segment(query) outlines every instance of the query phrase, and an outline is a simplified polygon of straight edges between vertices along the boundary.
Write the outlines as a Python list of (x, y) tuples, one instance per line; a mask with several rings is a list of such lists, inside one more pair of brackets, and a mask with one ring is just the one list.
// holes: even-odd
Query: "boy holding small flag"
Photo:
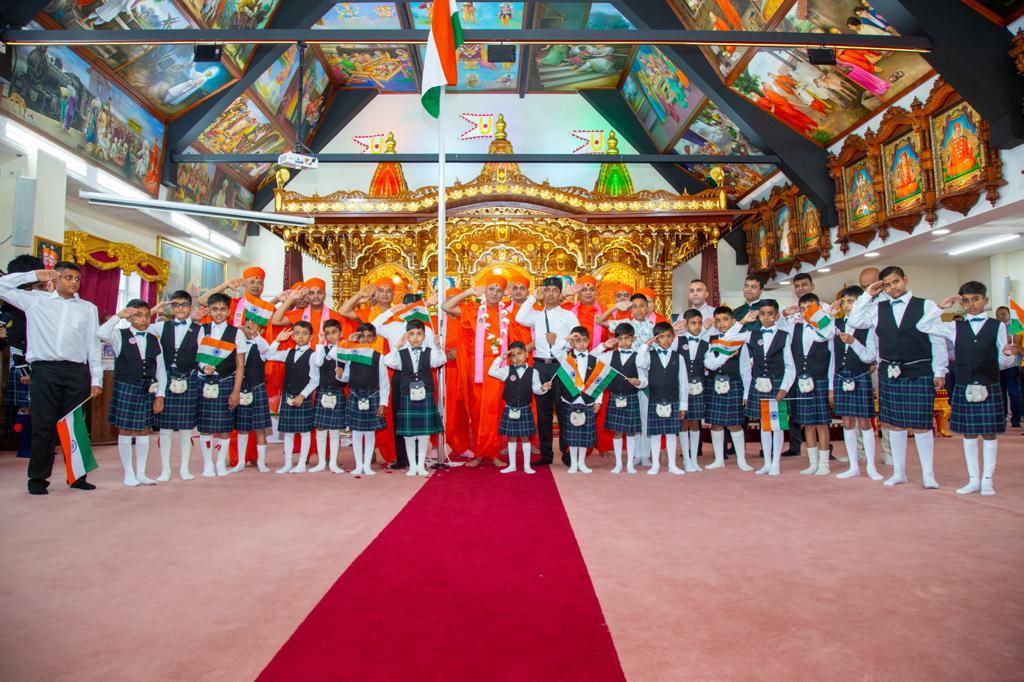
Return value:
[[(197, 422), (204, 465), (203, 476), (226, 475), (230, 433), (234, 426), (234, 410), (239, 403), (247, 343), (241, 330), (227, 322), (232, 300), (226, 294), (216, 293), (208, 296), (207, 303), (211, 321), (203, 325), (200, 331), (197, 355), (198, 366), (203, 375)], [(213, 462), (213, 448), (215, 440), (217, 448), (217, 467)]]
[[(284, 437), (284, 465), (275, 472), (280, 474), (305, 472), (310, 448), (313, 425), (313, 406), (309, 398), (318, 386), (320, 377), (318, 368), (312, 360), (314, 353), (309, 345), (312, 334), (312, 324), (301, 319), (292, 325), (292, 329), (282, 331), (271, 345), (267, 360), (284, 363), (283, 393), (278, 426), (280, 432)], [(300, 443), (298, 464), (292, 465), (295, 436), (299, 436)], [(281, 351), (278, 346), (291, 339), (295, 347)], [(321, 451), (319, 456), (323, 462), (327, 455)]]
[(559, 346), (552, 351), (560, 363), (555, 375), (560, 384), (559, 391), (561, 406), (559, 421), (561, 442), (568, 446), (570, 461), (568, 473), (592, 473), (585, 460), (587, 452), (597, 444), (596, 422), (601, 400), (600, 392), (594, 394), (587, 392), (596, 378), (597, 358), (589, 353), (590, 341), (589, 333), (584, 326), (575, 326), (566, 339), (569, 345), (569, 352)]
[(310, 470), (311, 473), (323, 470), (327, 459), (328, 437), (330, 450), (329, 464), (331, 473), (345, 473), (338, 465), (338, 459), (341, 431), (346, 428), (346, 409), (343, 379), (345, 372), (345, 364), (339, 360), (337, 352), (342, 330), (341, 322), (331, 319), (324, 322), (321, 338), (323, 342), (317, 349), (313, 362), (318, 368), (319, 379), (314, 410), (314, 428), (316, 432), (316, 447), (320, 457), (318, 465)]
[(715, 309), (714, 326), (718, 333), (710, 335), (708, 349), (704, 358), (704, 365), (708, 372), (707, 385), (711, 388), (705, 420), (711, 428), (711, 436), (715, 459), (706, 469), (724, 468), (725, 429), (729, 430), (740, 468), (750, 470), (745, 460), (745, 437), (743, 426), (745, 421), (743, 399), (747, 392), (750, 384), (751, 359), (743, 341), (729, 341), (723, 337), (736, 323), (732, 309), (727, 306), (720, 306)]
[(352, 475), (375, 475), (372, 465), (375, 447), (376, 432), (386, 429), (387, 425), (384, 418), (390, 398), (390, 382), (386, 366), (381, 355), (375, 348), (377, 338), (374, 326), (368, 323), (361, 323), (349, 341), (341, 343), (336, 352), (337, 359), (348, 364), (348, 377), (349, 393), (347, 403), (347, 424), (351, 427), (355, 465)]
[(606, 351), (599, 358), (601, 362), (612, 367), (617, 373), (610, 387), (603, 428), (612, 433), (612, 443), (616, 466), (611, 471), (612, 475), (622, 472), (623, 439), (626, 447), (626, 470), (628, 474), (635, 474), (636, 440), (643, 433), (640, 406), (639, 391), (647, 387), (646, 372), (638, 366), (638, 352), (633, 348), (635, 337), (634, 327), (626, 321), (615, 326), (614, 337), (603, 344)]
[[(494, 359), (488, 371), (489, 375), (503, 382), (504, 386), (502, 396), (503, 406), (498, 433), (508, 439), (509, 465), (499, 471), (503, 473), (511, 473), (516, 471), (516, 455), (517, 445), (521, 443), (523, 452), (523, 469), (526, 474), (533, 474), (534, 470), (531, 466), (531, 439), (537, 433), (532, 404), (534, 394), (541, 395), (551, 389), (551, 382), (542, 383), (538, 372), (526, 364), (527, 356), (526, 345), (521, 341), (514, 341), (509, 344), (508, 352)], [(502, 366), (503, 361), (507, 357), (509, 364)]]
[(654, 476), (660, 471), (660, 450), (662, 435), (666, 441), (666, 453), (669, 473), (676, 475), (684, 475), (685, 471), (676, 465), (676, 444), (681, 421), (687, 414), (689, 392), (683, 388), (689, 385), (686, 364), (673, 346), (676, 340), (675, 331), (670, 323), (662, 321), (655, 324), (653, 330), (654, 336), (641, 350), (637, 361), (639, 368), (647, 373), (648, 396), (647, 435), (650, 439), (651, 465), (647, 473)]
[[(1000, 388), (1000, 371), (1016, 364), (1015, 356), (1019, 351), (1014, 344), (1009, 343), (1006, 325), (1001, 321), (988, 317), (984, 311), (988, 304), (987, 289), (983, 283), (972, 281), (961, 285), (958, 294), (943, 300), (918, 323), (918, 328), (925, 333), (939, 335), (954, 343), (957, 381), (951, 396), (951, 429), (963, 436), (963, 446), (969, 481), (955, 492), (962, 495), (978, 492), (983, 495), (995, 495), (993, 480), (997, 459), (998, 435), (1006, 429), (1006, 410)], [(942, 322), (940, 313), (959, 301), (967, 314), (966, 319), (954, 322)], [(979, 470), (979, 435), (982, 443), (983, 469)]]
[(238, 433), (238, 463), (232, 470), (232, 474), (245, 468), (244, 454), (248, 446), (250, 434), (254, 434), (257, 454), (257, 468), (260, 473), (266, 473), (270, 470), (266, 463), (266, 431), (272, 426), (266, 382), (265, 362), (270, 351), (270, 347), (263, 335), (262, 317), (247, 317), (243, 327), (243, 333), (249, 345), (245, 358), (242, 383), (238, 406), (235, 411), (235, 428)]
[[(148, 332), (151, 316), (149, 303), (135, 298), (120, 312), (106, 321), (96, 332), (101, 341), (110, 342), (115, 352), (114, 390), (108, 413), (108, 421), (118, 428), (118, 451), (124, 472), (124, 486), (155, 485), (145, 472), (154, 415), (163, 410), (167, 376), (161, 354), (159, 339)], [(122, 329), (115, 329), (123, 319), (129, 320), (131, 327)], [(132, 438), (135, 442), (135, 466), (132, 462)]]

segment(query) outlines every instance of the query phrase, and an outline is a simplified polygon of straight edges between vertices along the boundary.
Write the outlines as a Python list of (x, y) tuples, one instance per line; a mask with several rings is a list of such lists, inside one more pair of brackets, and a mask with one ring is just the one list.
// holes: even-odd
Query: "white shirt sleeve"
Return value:
[(743, 331), (743, 327), (739, 323), (735, 323), (723, 336), (723, 340), (730, 341), (742, 341), (745, 343), (749, 342), (750, 338), (751, 332), (747, 331)]
[(447, 360), (446, 354), (437, 350), (433, 348), (430, 354), (430, 368), (437, 368), (445, 364)]
[(319, 386), (319, 365), (314, 363), (315, 353), (312, 348), (306, 350), (306, 352), (311, 354), (310, 356), (309, 369), (309, 379), (306, 385), (301, 392), (301, 394), (304, 398), (308, 398)]
[(534, 307), (536, 300), (535, 296), (531, 294), (521, 305), (515, 316), (515, 322), (519, 324), (530, 328), (534, 328), (536, 324), (536, 317)]
[(86, 341), (88, 344), (88, 362), (91, 376), (92, 386), (103, 387), (103, 378), (102, 349), (98, 335), (98, 311), (94, 305), (90, 304), (90, 313), (87, 317)]
[(1003, 351), (1007, 344), (1007, 340), (1008, 332), (1005, 323), (1000, 321), (996, 337), (997, 357), (1000, 370), (1014, 368), (1017, 364), (1017, 355), (1005, 355)]
[(378, 374), (379, 388), (379, 404), (382, 406), (387, 406), (390, 398), (390, 381), (386, 366), (384, 362), (378, 362), (379, 370)]
[(679, 408), (679, 410), (684, 411), (688, 410), (689, 391), (688, 388), (689, 384), (686, 363), (681, 357), (679, 360), (679, 369), (678, 378), (681, 398)]
[(114, 350), (115, 356), (119, 356), (121, 352), (122, 342), (122, 335), (118, 333), (117, 325), (122, 319), (115, 315), (98, 327), (95, 337), (100, 341), (110, 342)]
[(852, 348), (862, 362), (869, 364), (874, 363), (877, 359), (877, 335), (872, 328), (868, 333), (865, 344), (855, 339)]
[(854, 303), (850, 314), (847, 318), (847, 326), (854, 328), (871, 328), (877, 326), (878, 316), (878, 305), (879, 297), (872, 297), (866, 290)]
[[(789, 391), (796, 377), (795, 361), (792, 354), (792, 348), (791, 339), (787, 339), (787, 343), (785, 343), (783, 351), (784, 372), (779, 390)], [(831, 364), (830, 366), (829, 376), (831, 381)]]
[[(162, 357), (162, 347), (161, 350), (161, 355), (158, 355), (156, 361), (156, 372), (157, 390), (156, 397), (165, 397), (168, 380), (165, 363)], [(159, 347), (159, 340), (151, 335), (151, 338), (147, 339), (147, 343), (156, 343)]]
[[(502, 360), (501, 356), (496, 356), (494, 360), (491, 364), (488, 370), (488, 375), (497, 379), (503, 382), (507, 380), (511, 369), (509, 365), (501, 366)], [(538, 373), (534, 372), (534, 378), (536, 379)]]
[[(932, 368), (934, 377), (943, 377), (947, 374), (949, 361), (945, 339), (942, 335), (929, 334), (932, 352)], [(941, 311), (933, 301), (926, 299), (924, 301), (924, 316), (933, 316), (937, 313), (941, 316)]]
[(393, 347), (391, 351), (384, 357), (384, 364), (391, 369), (400, 370), (401, 368), (401, 360), (399, 354), (399, 348)]
[(264, 359), (267, 361), (284, 362), (287, 358), (289, 350), (279, 350), (279, 343), (275, 340), (269, 347)]
[(740, 367), (741, 380), (744, 388), (744, 396), (748, 393), (751, 382), (752, 370), (752, 361), (747, 346), (745, 345), (741, 348)]
[(532, 390), (534, 394), (538, 395), (542, 395), (548, 392), (543, 386), (538, 372), (534, 371), (532, 374)]
[(34, 300), (47, 295), (48, 292), (23, 290), (18, 288), (23, 285), (39, 281), (35, 271), (20, 273), (13, 273), (0, 277), (0, 299), (5, 301), (25, 311), (32, 307)]
[(636, 359), (636, 365), (639, 370), (648, 371), (650, 367), (651, 357), (650, 346), (644, 343), (641, 348), (635, 352), (637, 356)]
[(834, 388), (834, 375), (836, 370), (835, 365), (836, 354), (833, 348), (829, 358), (828, 377), (828, 390), (833, 392)]

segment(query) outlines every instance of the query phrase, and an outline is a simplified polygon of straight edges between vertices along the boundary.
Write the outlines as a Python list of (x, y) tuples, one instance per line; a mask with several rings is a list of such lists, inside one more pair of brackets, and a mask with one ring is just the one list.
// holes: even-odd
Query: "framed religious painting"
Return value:
[(797, 250), (795, 255), (799, 260), (810, 265), (817, 263), (822, 257), (827, 258), (831, 247), (828, 230), (822, 228), (820, 211), (814, 203), (807, 197), (801, 194), (796, 197)]
[(167, 283), (158, 294), (160, 300), (165, 300), (174, 291), (183, 290), (188, 291), (195, 300), (199, 295), (226, 280), (226, 262), (202, 254), (198, 251), (162, 237), (157, 236), (158, 255), (169, 262), (169, 275)]
[(847, 137), (838, 156), (830, 156), (828, 163), (830, 173), (836, 185), (835, 204), (839, 215), (838, 238), (842, 252), (846, 253), (850, 241), (863, 245), (870, 243), (876, 235), (887, 237), (887, 229), (884, 223), (884, 207), (881, 195), (882, 186), (877, 169), (876, 157), (871, 153), (871, 148), (861, 136), (854, 134)]
[(989, 147), (988, 123), (945, 82), (938, 79), (923, 108), (927, 116), (932, 150), (935, 191), (938, 203), (943, 207), (966, 215), (984, 192), (986, 200), (994, 205), (999, 196), (998, 188), (1007, 184), (1002, 175), (1002, 165), (999, 155)]
[(63, 244), (58, 242), (41, 238), (37, 236), (34, 237), (33, 254), (42, 260), (46, 270), (52, 270), (55, 265), (63, 259)]
[(797, 263), (796, 254), (798, 250), (798, 243), (795, 199), (797, 191), (794, 186), (787, 184), (773, 188), (767, 200), (752, 203), (751, 207), (758, 209), (767, 228), (772, 257), (770, 261), (773, 269), (788, 273)]
[(749, 271), (766, 274), (771, 274), (772, 268), (772, 246), (769, 233), (769, 222), (765, 217), (763, 212), (760, 210), (745, 221), (744, 228), (746, 235), (748, 262)]
[(885, 215), (884, 220), (887, 227), (910, 232), (919, 224), (923, 216), (930, 224), (936, 220), (934, 191), (929, 173), (931, 157), (927, 123), (921, 111), (922, 105), (919, 100), (914, 100), (909, 111), (902, 107), (892, 107), (885, 112), (876, 132), (868, 132), (865, 137), (877, 161), (882, 188), (882, 200)]

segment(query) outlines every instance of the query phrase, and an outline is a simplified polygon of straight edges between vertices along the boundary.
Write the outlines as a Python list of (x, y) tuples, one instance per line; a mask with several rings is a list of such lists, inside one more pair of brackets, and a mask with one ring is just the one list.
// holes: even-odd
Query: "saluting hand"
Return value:
[(868, 286), (866, 291), (872, 298), (878, 296), (883, 290), (884, 286), (882, 281), (877, 281)]
[(274, 340), (278, 343), (281, 343), (286, 341), (291, 338), (292, 334), (292, 330), (290, 328), (281, 331)]
[[(749, 324), (757, 320), (759, 310), (753, 309), (747, 312), (747, 314), (739, 321), (744, 325)], [(791, 314), (787, 312), (786, 315)]]
[(615, 304), (615, 308), (620, 311), (624, 312), (629, 310), (632, 304), (629, 300), (625, 301), (619, 301)]
[(783, 315), (787, 317), (800, 313), (800, 308), (799, 304), (794, 304), (787, 307), (783, 310)]
[(59, 273), (54, 270), (41, 269), (35, 271), (36, 276), (38, 281), (42, 283), (50, 283), (56, 281), (59, 277)]
[(944, 299), (936, 305), (940, 309), (945, 310), (951, 307), (955, 304), (960, 302), (963, 298), (959, 295), (953, 295)]

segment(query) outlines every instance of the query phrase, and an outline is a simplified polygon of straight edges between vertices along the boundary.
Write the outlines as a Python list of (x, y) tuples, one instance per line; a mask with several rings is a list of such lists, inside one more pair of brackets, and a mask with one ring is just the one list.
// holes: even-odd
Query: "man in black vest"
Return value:
[(909, 289), (909, 281), (901, 267), (889, 266), (880, 271), (880, 281), (870, 285), (863, 295), (854, 303), (847, 326), (855, 329), (874, 328), (878, 338), (879, 350), (879, 388), (880, 420), (883, 429), (889, 429), (893, 461), (893, 474), (884, 484), (892, 486), (907, 482), (906, 459), (908, 432), (913, 433), (922, 469), (922, 482), (925, 488), (939, 488), (933, 469), (933, 414), (935, 390), (944, 387), (948, 361), (945, 343), (941, 337), (927, 334), (918, 329), (918, 324), (926, 315), (931, 316), (937, 307), (934, 302), (914, 296)]

